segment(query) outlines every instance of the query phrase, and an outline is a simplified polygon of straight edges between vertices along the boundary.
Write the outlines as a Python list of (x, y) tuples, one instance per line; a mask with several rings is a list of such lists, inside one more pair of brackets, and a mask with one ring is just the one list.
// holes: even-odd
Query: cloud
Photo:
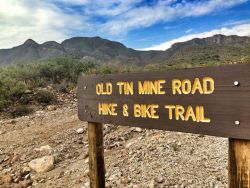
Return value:
[(193, 31), (193, 29), (189, 29), (185, 31), (185, 33), (189, 33)]
[(0, 9), (0, 48), (6, 48), (14, 46), (23, 43), (26, 39), (31, 38), (39, 42), (43, 42), (51, 40), (61, 41), (66, 38), (73, 28), (83, 29), (88, 28), (89, 24), (85, 20), (84, 16), (79, 15), (75, 14), (69, 14), (64, 12), (56, 6), (47, 2), (27, 0), (28, 1), (10, 0), (0, 0), (0, 7), (5, 7)]
[(31, 38), (40, 43), (50, 40), (54, 40), (59, 42), (67, 38), (78, 35), (82, 36), (97, 35), (112, 39), (126, 35), (129, 31), (152, 26), (158, 23), (167, 23), (179, 18), (201, 16), (218, 10), (222, 10), (245, 2), (248, 0), (195, 0), (191, 1), (181, 0), (154, 0), (149, 2), (144, 0), (109, 0), (105, 1), (101, 0), (45, 0), (41, 1), (33, 0), (0, 0), (0, 48), (6, 48), (18, 45), (24, 42), (26, 39)]
[(88, 5), (84, 7), (86, 13), (89, 15), (105, 16), (109, 18), (110, 19), (116, 19), (116, 16), (123, 14), (126, 14), (127, 11), (135, 9), (133, 8), (144, 1), (142, 0), (111, 0), (107, 1), (97, 0), (92, 0)]
[(210, 37), (217, 34), (221, 34), (229, 36), (230, 35), (246, 36), (250, 36), (250, 23), (246, 24), (244, 24), (235, 26), (230, 28), (223, 27), (223, 28), (211, 30), (211, 31), (194, 34), (191, 34), (187, 35), (171, 40), (164, 42), (160, 44), (154, 45), (148, 48), (140, 49), (141, 50), (165, 50), (171, 47), (174, 43), (183, 42), (196, 38), (203, 38)]
[(135, 29), (148, 27), (160, 22), (167, 22), (179, 18), (200, 16), (216, 11), (231, 7), (245, 2), (248, 0), (230, 0), (226, 1), (222, 0), (198, 1), (194, 1), (190, 2), (182, 1), (178, 2), (174, 0), (168, 0), (166, 1), (160, 0), (152, 6), (139, 6), (132, 9), (107, 22), (107, 23), (103, 24), (103, 29), (113, 35), (118, 35), (125, 32)]
[(49, 2), (54, 3), (62, 3), (68, 5), (85, 5), (89, 3), (91, 1), (89, 0), (49, 0)]
[(232, 26), (245, 24), (250, 23), (250, 19), (246, 19), (242, 20), (230, 20), (222, 24), (222, 26)]

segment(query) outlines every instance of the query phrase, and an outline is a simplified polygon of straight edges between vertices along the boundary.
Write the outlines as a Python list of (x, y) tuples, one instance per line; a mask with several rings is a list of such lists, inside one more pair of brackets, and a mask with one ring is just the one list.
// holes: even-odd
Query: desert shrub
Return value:
[(24, 116), (29, 114), (33, 112), (33, 109), (30, 107), (26, 105), (20, 105), (16, 107), (15, 107), (14, 111), (10, 114), (14, 117)]
[(39, 71), (39, 76), (53, 83), (61, 83), (64, 79), (68, 82), (76, 83), (78, 77), (81, 72), (87, 73), (96, 67), (95, 62), (83, 61), (79, 59), (67, 58), (54, 58), (43, 64), (40, 64)]
[(26, 105), (33, 101), (34, 100), (34, 96), (31, 94), (23, 94), (21, 98), (19, 100), (20, 103), (24, 105)]
[(0, 96), (0, 112), (7, 106), (8, 102), (6, 99)]
[(62, 83), (58, 84), (57, 84), (54, 86), (57, 91), (64, 93), (70, 93), (70, 91), (71, 91), (75, 88), (76, 84), (75, 83), (63, 81)]
[(40, 103), (44, 103), (49, 104), (55, 102), (56, 102), (56, 97), (52, 92), (45, 90), (40, 90), (36, 93), (35, 98), (35, 100)]
[(105, 74), (120, 73), (133, 72), (142, 70), (142, 67), (137, 66), (132, 64), (105, 64), (98, 66), (96, 69), (92, 70), (92, 73), (99, 74)]
[[(6, 106), (18, 103), (23, 104), (28, 104), (31, 100), (31, 96), (27, 96), (25, 93), (26, 90), (32, 90), (39, 87), (45, 87), (49, 84), (60, 84), (65, 82), (64, 87), (60, 90), (67, 92), (76, 86), (77, 80), (80, 73), (84, 73), (87, 74), (93, 72), (97, 67), (96, 63), (94, 62), (68, 57), (63, 57), (59, 58), (52, 58), (48, 60), (29, 64), (21, 64), (8, 66), (4, 66), (0, 67), (0, 110), (3, 110)], [(55, 100), (51, 93), (43, 92), (39, 92), (34, 100), (43, 103), (50, 103)]]

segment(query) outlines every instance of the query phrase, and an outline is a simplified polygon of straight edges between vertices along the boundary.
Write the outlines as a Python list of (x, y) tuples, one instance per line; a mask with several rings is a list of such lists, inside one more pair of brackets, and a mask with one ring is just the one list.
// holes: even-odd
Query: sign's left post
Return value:
[(88, 122), (88, 130), (89, 150), (89, 170), (90, 184), (90, 188), (105, 188), (105, 173), (104, 154), (103, 135), (103, 125), (99, 123)]

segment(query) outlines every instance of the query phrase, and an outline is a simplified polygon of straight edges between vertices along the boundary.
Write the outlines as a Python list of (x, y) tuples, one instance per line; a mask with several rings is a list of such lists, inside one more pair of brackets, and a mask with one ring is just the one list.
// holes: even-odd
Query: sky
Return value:
[(145, 1), (141, 0), (0, 0), (0, 48), (10, 48), (22, 44), (28, 39), (32, 39), (40, 43), (53, 40), (59, 42), (69, 38), (78, 36), (91, 37), (97, 36), (122, 43), (128, 47), (143, 50), (165, 50), (171, 47), (171, 45), (177, 42), (182, 42), (196, 38), (202, 38), (212, 36), (216, 34), (250, 36), (250, 0), (149, 0)]

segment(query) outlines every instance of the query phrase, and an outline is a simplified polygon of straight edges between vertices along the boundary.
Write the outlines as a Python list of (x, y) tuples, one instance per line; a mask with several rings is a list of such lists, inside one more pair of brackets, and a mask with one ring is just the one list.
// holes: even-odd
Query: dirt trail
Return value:
[[(138, 128), (132, 128), (108, 125), (105, 125), (104, 130), (106, 173), (106, 182), (107, 187), (123, 187), (132, 188), (148, 187), (150, 188), (157, 187), (192, 188), (203, 187), (219, 188), (227, 186), (227, 139), (188, 134), (176, 133), (164, 131), (146, 130)], [(78, 121), (76, 103), (69, 103), (53, 111), (39, 111), (30, 116), (13, 119), (0, 120), (0, 187), (36, 187), (40, 188), (55, 187), (72, 187), (74, 188), (89, 187), (88, 170), (88, 148), (86, 123)], [(55, 168), (51, 171), (44, 173), (28, 172), (29, 175), (21, 173), (31, 160), (46, 155), (53, 155), (56, 159), (55, 164)], [(39, 147), (48, 145), (53, 149), (42, 151), (37, 151)], [(83, 127), (81, 135), (76, 130)], [(7, 181), (10, 176), (12, 181)]]

